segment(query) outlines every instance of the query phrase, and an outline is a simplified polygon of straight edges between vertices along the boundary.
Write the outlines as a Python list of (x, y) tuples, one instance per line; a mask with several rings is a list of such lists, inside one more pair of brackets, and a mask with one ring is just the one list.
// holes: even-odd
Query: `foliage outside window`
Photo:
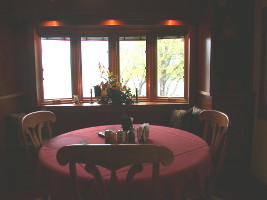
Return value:
[(187, 35), (178, 27), (168, 31), (159, 29), (155, 30), (151, 28), (138, 30), (103, 29), (99, 30), (86, 30), (82, 31), (74, 30), (68, 31), (42, 30), (38, 32), (38, 36), (40, 43), (40, 63), (37, 77), (41, 77), (39, 84), (38, 98), (40, 104), (49, 104), (55, 102), (67, 103), (72, 101), (72, 96), (77, 94), (81, 102), (88, 102), (91, 95), (94, 97), (94, 91), (91, 93), (95, 86), (103, 81), (98, 68), (100, 64), (108, 68), (110, 72), (117, 76), (122, 84), (131, 88), (132, 93), (138, 90), (139, 101), (180, 102), (188, 102), (188, 70), (189, 66), (187, 66), (189, 44)]
[(184, 97), (184, 38), (175, 36), (167, 36), (165, 37), (157, 37), (157, 84), (158, 82), (157, 89), (157, 97)]
[(140, 96), (146, 96), (146, 37), (144, 36), (139, 36), (133, 37), (121, 37), (119, 38), (120, 56), (120, 75), (123, 79), (123, 83), (132, 89), (133, 92), (137, 88), (139, 97)]

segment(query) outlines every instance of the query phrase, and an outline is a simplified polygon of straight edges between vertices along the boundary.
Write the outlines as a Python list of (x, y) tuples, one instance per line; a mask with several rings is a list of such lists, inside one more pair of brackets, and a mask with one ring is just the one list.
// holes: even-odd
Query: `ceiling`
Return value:
[(133, 0), (61, 0), (7, 0), (1, 3), (1, 9), (0, 11), (5, 19), (9, 19), (21, 21), (31, 21), (69, 19), (75, 20), (98, 19), (116, 18), (119, 19), (178, 19), (192, 21), (197, 20), (202, 14), (206, 5), (209, 0)]

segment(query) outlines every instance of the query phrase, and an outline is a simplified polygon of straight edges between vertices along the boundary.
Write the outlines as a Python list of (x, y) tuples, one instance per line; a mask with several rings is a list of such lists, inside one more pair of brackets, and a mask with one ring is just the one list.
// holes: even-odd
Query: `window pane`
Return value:
[(120, 37), (120, 43), (119, 41), (120, 51), (120, 76), (123, 81), (123, 85), (124, 84), (131, 88), (132, 94), (135, 94), (136, 88), (138, 88), (138, 92), (139, 96), (146, 96), (146, 45), (145, 36), (137, 36), (135, 37), (131, 36), (133, 37)]
[(42, 56), (43, 76), (44, 80), (43, 81), (44, 99), (68, 98), (72, 98), (71, 79), (71, 74), (70, 51), (70, 38), (63, 38), (62, 40), (59, 38), (41, 38), (42, 52)]
[(158, 37), (157, 40), (157, 84), (158, 82), (157, 89), (157, 97), (184, 97), (184, 38), (171, 36), (163, 37)]
[(103, 81), (105, 81), (100, 77), (99, 68), (99, 63), (107, 68), (109, 67), (108, 56), (108, 38), (106, 37), (82, 37), (81, 45), (82, 59), (82, 72), (83, 96), (85, 97), (89, 97), (91, 96), (90, 91), (91, 88), (93, 90), (92, 95), (94, 98), (94, 90), (93, 86), (98, 85)]

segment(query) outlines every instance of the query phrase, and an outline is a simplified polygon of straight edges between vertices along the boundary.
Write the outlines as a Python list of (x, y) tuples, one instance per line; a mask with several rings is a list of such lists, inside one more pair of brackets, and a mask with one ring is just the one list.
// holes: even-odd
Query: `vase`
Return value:
[(111, 101), (109, 102), (112, 104), (120, 104), (122, 103), (121, 92), (120, 90), (113, 89), (109, 89), (108, 92), (108, 96)]
[(101, 95), (101, 89), (99, 85), (95, 86), (94, 87), (95, 97), (100, 97)]

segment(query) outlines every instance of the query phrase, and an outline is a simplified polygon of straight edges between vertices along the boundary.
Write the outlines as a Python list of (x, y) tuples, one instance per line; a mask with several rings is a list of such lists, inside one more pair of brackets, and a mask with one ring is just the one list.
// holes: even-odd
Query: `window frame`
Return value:
[[(83, 96), (82, 85), (82, 74), (81, 51), (81, 37), (86, 36), (94, 37), (101, 36), (109, 37), (109, 70), (113, 72), (115, 75), (119, 76), (119, 36), (140, 35), (146, 35), (146, 53), (150, 56), (146, 56), (146, 97), (139, 97), (140, 102), (184, 103), (189, 103), (190, 62), (191, 59), (190, 54), (190, 41), (191, 35), (188, 26), (158, 26), (152, 25), (150, 26), (88, 26), (85, 30), (84, 28), (44, 27), (37, 27), (35, 33), (35, 45), (36, 67), (36, 84), (38, 105), (61, 104), (68, 103), (72, 103), (72, 98), (64, 99), (44, 100), (42, 66), (41, 43), (41, 37), (57, 36), (70, 37), (71, 47), (71, 56), (70, 54), (71, 62), (72, 86), (72, 94), (78, 94), (82, 103), (89, 102), (90, 98), (86, 97), (80, 98)], [(157, 44), (157, 36), (168, 35), (179, 35), (184, 36), (184, 56), (185, 54), (184, 63), (184, 97), (157, 97), (157, 80), (156, 76), (157, 72), (157, 52), (156, 48)], [(135, 95), (135, 90), (131, 92)]]

